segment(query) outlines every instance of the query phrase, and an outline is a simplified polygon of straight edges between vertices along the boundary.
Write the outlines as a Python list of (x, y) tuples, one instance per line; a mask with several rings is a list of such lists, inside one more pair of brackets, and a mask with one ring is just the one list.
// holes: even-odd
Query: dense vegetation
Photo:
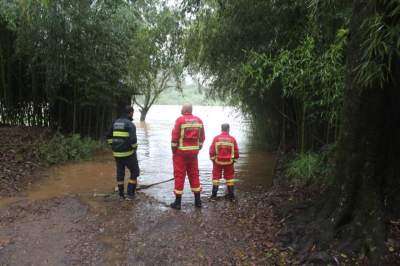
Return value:
[[(0, 124), (16, 125), (49, 126), (63, 131), (96, 137), (100, 136), (116, 114), (120, 106), (131, 103), (137, 94), (142, 95), (143, 110), (147, 112), (150, 106), (164, 89), (171, 85), (171, 79), (179, 81), (181, 70), (178, 49), (179, 42), (170, 36), (178, 36), (177, 17), (162, 1), (125, 1), (121, 0), (79, 1), (66, 0), (52, 1), (26, 0), (22, 1), (0, 1)], [(174, 29), (177, 33), (171, 34)]]
[(121, 98), (130, 99), (131, 92), (123, 86), (117, 87), (118, 81), (122, 79), (127, 71), (126, 67), (128, 55), (129, 37), (135, 30), (135, 24), (131, 22), (131, 14), (126, 11), (124, 1), (49, 1), (35, 1), (1, 1), (0, 10), (1, 45), (0, 50), (0, 76), (1, 92), (0, 97), (1, 123), (10, 124), (47, 125), (69, 132), (98, 136), (104, 129), (112, 114), (108, 110), (113, 109)]
[(291, 164), (289, 174), (293, 176), (301, 174), (310, 180), (325, 174), (321, 171), (315, 171), (327, 165), (327, 161), (308, 151), (318, 150), (329, 144), (337, 145), (337, 152), (332, 161), (331, 184), (328, 192), (318, 205), (313, 227), (320, 230), (305, 237), (322, 246), (328, 241), (338, 237), (353, 240), (366, 256), (370, 257), (373, 265), (379, 265), (385, 250), (385, 238), (390, 219), (399, 215), (397, 208), (400, 199), (398, 195), (400, 170), (396, 162), (400, 149), (400, 110), (398, 106), (400, 77), (400, 2), (396, 0), (369, 1), (363, 0), (346, 1), (292, 0), (275, 1), (237, 0), (211, 0), (205, 1), (185, 0), (189, 27), (186, 50), (186, 61), (192, 71), (200, 71), (211, 85), (211, 93), (239, 105), (252, 117), (259, 140), (270, 146), (299, 151), (301, 156)]
[(202, 1), (192, 9), (196, 18), (191, 24), (190, 32), (188, 33), (186, 59), (193, 71), (201, 71), (212, 85), (211, 93), (230, 100), (232, 104), (240, 105), (245, 112), (251, 115), (257, 127), (260, 140), (268, 142), (269, 147), (296, 147), (303, 151), (336, 141), (338, 134), (339, 117), (344, 85), (344, 63), (348, 21), (350, 16), (349, 3), (345, 1), (327, 1), (315, 2), (311, 7), (309, 1), (240, 1)]

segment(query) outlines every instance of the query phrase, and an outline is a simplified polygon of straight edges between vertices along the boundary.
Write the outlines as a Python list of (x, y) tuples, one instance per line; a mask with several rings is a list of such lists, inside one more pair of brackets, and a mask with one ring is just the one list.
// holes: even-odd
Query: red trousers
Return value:
[(186, 173), (190, 182), (191, 190), (194, 192), (200, 192), (201, 190), (199, 175), (198, 162), (197, 155), (188, 155), (176, 153), (173, 156), (174, 175), (175, 181), (175, 194), (183, 194), (184, 185)]
[(233, 181), (234, 175), (234, 164), (226, 165), (220, 165), (214, 162), (213, 165), (213, 173), (212, 171), (213, 177), (213, 185), (219, 185), (220, 181), (220, 180), (222, 177), (223, 176), (228, 186), (234, 185), (234, 179)]

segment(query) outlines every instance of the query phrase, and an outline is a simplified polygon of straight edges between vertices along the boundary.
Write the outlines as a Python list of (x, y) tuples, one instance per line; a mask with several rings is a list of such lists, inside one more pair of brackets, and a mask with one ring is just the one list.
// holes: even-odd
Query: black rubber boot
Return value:
[(235, 199), (234, 190), (234, 186), (227, 186), (228, 191), (227, 198), (231, 200), (234, 200)]
[(170, 206), (171, 208), (179, 210), (181, 209), (181, 203), (182, 195), (176, 195), (176, 197), (175, 202), (171, 203)]
[(118, 188), (119, 194), (120, 199), (125, 199), (124, 190), (124, 185), (122, 184), (118, 184)]
[(213, 185), (211, 198), (216, 199), (217, 197), (217, 195), (219, 187), (218, 185)]
[(200, 194), (200, 192), (196, 192), (194, 193), (195, 201), (195, 207), (200, 208), (202, 207), (201, 199)]
[(127, 199), (132, 200), (134, 199), (132, 198), (134, 198), (137, 185), (136, 180), (132, 181), (131, 180), (128, 184), (127, 189)]

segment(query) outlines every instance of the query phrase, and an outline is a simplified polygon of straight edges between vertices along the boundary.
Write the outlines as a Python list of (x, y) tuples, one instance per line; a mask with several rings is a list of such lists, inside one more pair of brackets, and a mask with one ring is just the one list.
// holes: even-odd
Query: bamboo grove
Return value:
[[(211, 0), (205, 1), (187, 0), (187, 10), (196, 17), (188, 37), (187, 62), (194, 71), (201, 71), (212, 86), (211, 93), (230, 99), (248, 113), (255, 123), (260, 140), (273, 146), (294, 147), (302, 155), (310, 155), (307, 151), (324, 151), (328, 143), (336, 146), (330, 160), (322, 160), (320, 176), (326, 176), (327, 190), (321, 189), (321, 194), (311, 208), (294, 216), (310, 215), (310, 222), (303, 231), (308, 232), (299, 243), (314, 243), (318, 246), (329, 246), (329, 241), (340, 241), (346, 252), (352, 251), (367, 256), (371, 265), (399, 265), (397, 257), (397, 263), (384, 263), (385, 257), (395, 253), (387, 249), (386, 243), (393, 227), (392, 221), (399, 219), (400, 189), (400, 168), (398, 162), (400, 147), (400, 91), (400, 0), (355, 0), (351, 1), (293, 0), (271, 1), (243, 0)], [(303, 167), (321, 167), (306, 157)]]
[(222, 1), (193, 1), (187, 0), (188, 12), (192, 12), (196, 18), (188, 34), (187, 63), (194, 72), (201, 71), (207, 80), (211, 81), (211, 94), (230, 100), (233, 105), (238, 106), (247, 113), (254, 122), (256, 135), (254, 139), (258, 139), (274, 150), (279, 146), (285, 149), (312, 150), (336, 141), (339, 135), (340, 116), (344, 86), (345, 54), (348, 31), (348, 24), (351, 13), (351, 4), (347, 1), (258, 1), (254, 0)]
[(52, 1), (2, 1), (0, 3), (0, 123), (11, 125), (47, 126), (63, 131), (96, 137), (100, 136), (121, 103), (130, 103), (134, 90), (122, 82), (127, 72), (127, 64), (130, 39), (135, 30), (135, 17), (127, 1), (74, 1), (70, 0)]

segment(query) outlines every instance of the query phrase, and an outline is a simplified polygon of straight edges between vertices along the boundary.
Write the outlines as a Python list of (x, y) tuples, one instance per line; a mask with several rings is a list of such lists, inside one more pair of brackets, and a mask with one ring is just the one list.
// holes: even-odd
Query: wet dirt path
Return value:
[[(274, 264), (278, 256), (287, 257), (287, 250), (276, 241), (276, 235), (281, 229), (273, 211), (274, 206), (273, 202), (260, 201), (261, 197), (242, 193), (237, 202), (229, 202), (222, 198), (213, 202), (204, 199), (204, 209), (198, 210), (188, 206), (180, 212), (171, 209), (140, 192), (134, 202), (123, 202), (110, 198), (87, 199), (76, 196), (69, 196), (30, 203), (15, 203), (0, 211), (0, 265), (292, 265), (282, 263)], [(269, 263), (271, 258), (274, 258), (274, 263)]]
[[(274, 234), (279, 229), (271, 225), (274, 218), (271, 202), (259, 202), (259, 199), (271, 182), (270, 176), (275, 158), (272, 155), (256, 151), (249, 140), (246, 121), (231, 109), (225, 109), (218, 107), (208, 107), (198, 111), (206, 125), (207, 148), (213, 135), (218, 134), (220, 124), (226, 121), (230, 122), (233, 135), (237, 138), (241, 151), (241, 159), (236, 166), (239, 183), (238, 201), (234, 202), (226, 201), (223, 197), (224, 189), (220, 190), (220, 198), (216, 201), (208, 200), (211, 183), (211, 164), (208, 159), (207, 150), (201, 152), (199, 158), (204, 207), (200, 210), (193, 208), (192, 195), (186, 191), (182, 211), (175, 211), (167, 207), (173, 198), (173, 182), (162, 184), (140, 191), (134, 202), (120, 202), (112, 193), (114, 185), (114, 163), (108, 154), (100, 156), (93, 161), (68, 164), (52, 168), (45, 173), (46, 177), (17, 197), (0, 200), (0, 265), (229, 265), (236, 264), (240, 265), (265, 264), (269, 257), (265, 250), (271, 250)], [(179, 107), (168, 107), (158, 106), (150, 113), (146, 124), (137, 124), (139, 144), (138, 156), (141, 168), (140, 185), (146, 185), (171, 178), (172, 168), (170, 161), (169, 136), (173, 121), (179, 112)], [(158, 119), (160, 112), (171, 119)]]

